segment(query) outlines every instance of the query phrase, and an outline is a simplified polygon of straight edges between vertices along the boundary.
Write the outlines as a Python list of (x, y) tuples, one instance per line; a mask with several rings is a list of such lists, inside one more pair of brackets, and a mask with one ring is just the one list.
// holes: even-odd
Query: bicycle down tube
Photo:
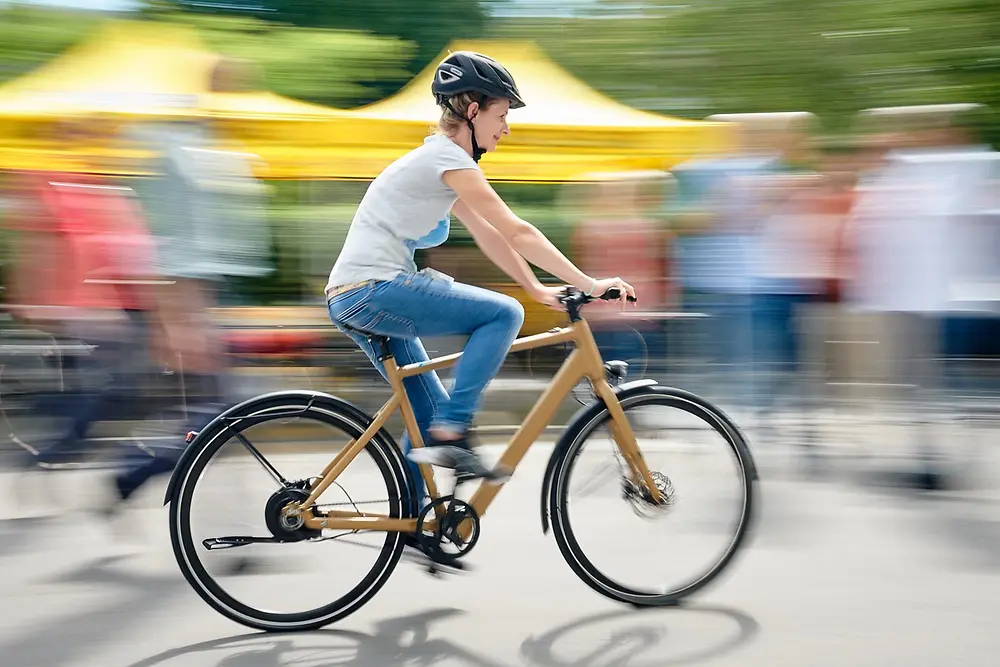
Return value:
[[(634, 434), (614, 391), (606, 379), (604, 364), (587, 322), (581, 318), (569, 326), (515, 340), (508, 353), (572, 342), (575, 346), (510, 440), (498, 462), (513, 474), (523, 457), (552, 420), (564, 399), (582, 379), (587, 378), (610, 411), (612, 434), (636, 481), (641, 481), (655, 503), (659, 501), (659, 493), (637, 444)], [(299, 505), (307, 527), (314, 529), (359, 531), (416, 532), (417, 520), (394, 518), (384, 515), (344, 511), (313, 512), (311, 508), (322, 494), (384, 425), (393, 412), (399, 408), (413, 447), (424, 446), (407, 394), (403, 386), (403, 378), (454, 365), (463, 356), (461, 352), (414, 364), (398, 367), (391, 357), (383, 361), (393, 394), (377, 413), (361, 437), (349, 443), (327, 466), (318, 480), (312, 485), (310, 496)], [(481, 518), (503, 485), (481, 483), (469, 502)], [(432, 468), (427, 464), (419, 466), (432, 502), (439, 498)], [(433, 529), (433, 520), (427, 527)]]

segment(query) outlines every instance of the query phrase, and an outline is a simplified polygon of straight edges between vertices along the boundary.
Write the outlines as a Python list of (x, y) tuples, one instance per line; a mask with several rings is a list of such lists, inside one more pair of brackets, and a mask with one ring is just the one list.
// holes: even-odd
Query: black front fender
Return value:
[[(568, 448), (583, 427), (587, 423), (598, 413), (605, 409), (605, 402), (599, 397), (579, 410), (571, 419), (566, 429), (556, 443), (549, 459), (543, 479), (541, 494), (541, 516), (543, 533), (547, 533), (550, 525), (549, 503), (551, 487), (556, 469)], [(657, 385), (657, 381), (652, 379), (641, 379), (612, 387), (620, 400), (640, 391), (644, 391), (649, 387)]]
[[(542, 526), (544, 534), (548, 532), (551, 517), (550, 512), (555, 474), (566, 455), (570, 446), (580, 434), (583, 428), (606, 408), (604, 401), (597, 399), (578, 411), (557, 443), (550, 457), (543, 480), (541, 502)], [(721, 410), (704, 399), (684, 390), (660, 385), (653, 380), (641, 380), (621, 385), (614, 389), (620, 401), (638, 394), (653, 393), (670, 396), (697, 404), (713, 415), (718, 422), (718, 426), (730, 432), (731, 436), (740, 440), (748, 445), (747, 440), (736, 423)], [(752, 458), (748, 457), (744, 463), (748, 468), (749, 477), (753, 481), (758, 480), (758, 472)]]

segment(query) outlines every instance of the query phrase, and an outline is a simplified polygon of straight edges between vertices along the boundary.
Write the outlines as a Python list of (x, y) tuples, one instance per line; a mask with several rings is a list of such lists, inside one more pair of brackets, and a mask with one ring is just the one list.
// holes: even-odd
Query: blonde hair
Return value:
[[(470, 91), (456, 95), (447, 100), (450, 107), (442, 105), (442, 114), (435, 129), (439, 134), (452, 135), (465, 125), (469, 108), (473, 102), (479, 102), (482, 96), (480, 93)], [(500, 99), (494, 98), (487, 98), (481, 107), (485, 109)]]

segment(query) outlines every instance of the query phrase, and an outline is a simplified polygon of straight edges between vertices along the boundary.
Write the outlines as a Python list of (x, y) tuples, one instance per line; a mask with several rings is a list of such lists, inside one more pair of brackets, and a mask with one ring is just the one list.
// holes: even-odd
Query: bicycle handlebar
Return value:
[[(579, 311), (582, 306), (595, 300), (616, 300), (620, 298), (620, 290), (614, 287), (610, 288), (600, 296), (587, 296), (583, 291), (571, 286), (567, 286), (564, 290), (564, 294), (560, 297), (559, 301), (565, 306), (571, 321), (578, 321), (580, 317)], [(632, 302), (636, 302), (637, 298), (631, 296), (627, 296), (627, 301)]]

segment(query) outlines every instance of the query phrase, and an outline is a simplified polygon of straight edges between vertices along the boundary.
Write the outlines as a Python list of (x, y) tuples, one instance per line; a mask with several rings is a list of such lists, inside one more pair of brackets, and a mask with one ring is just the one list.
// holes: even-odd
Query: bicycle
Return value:
[[(289, 390), (262, 395), (230, 408), (199, 432), (189, 434), (188, 446), (168, 482), (164, 503), (170, 505), (170, 533), (175, 558), (188, 583), (215, 611), (243, 625), (269, 631), (311, 630), (336, 622), (363, 607), (387, 581), (401, 557), (405, 539), (416, 542), (435, 564), (450, 563), (469, 554), (479, 538), (482, 518), (503, 485), (481, 482), (468, 501), (440, 493), (431, 467), (420, 466), (429, 501), (422, 508), (415, 501), (415, 485), (402, 452), (384, 426), (391, 414), (399, 410), (413, 447), (424, 446), (402, 380), (457, 363), (462, 352), (400, 367), (394, 363), (385, 338), (369, 336), (385, 368), (393, 394), (373, 416), (345, 401), (322, 392)], [(605, 597), (638, 607), (675, 605), (719, 577), (744, 543), (752, 522), (758, 474), (747, 440), (734, 422), (711, 403), (685, 391), (661, 386), (652, 378), (628, 382), (623, 362), (603, 362), (581, 308), (595, 298), (568, 287), (560, 300), (569, 318), (568, 326), (515, 340), (510, 353), (569, 342), (575, 346), (507, 445), (497, 464), (513, 472), (566, 398), (583, 379), (589, 380), (595, 398), (577, 412), (553, 449), (544, 474), (541, 498), (541, 520), (544, 534), (551, 529), (564, 559), (581, 580)], [(736, 469), (740, 507), (718, 557), (711, 566), (676, 587), (637, 587), (606, 575), (582, 550), (581, 530), (569, 508), (569, 481), (582, 459), (581, 451), (600, 426), (609, 426), (617, 469), (615, 487), (636, 515), (646, 519), (670, 514), (678, 496), (670, 477), (648, 467), (626, 413), (645, 406), (666, 407), (693, 418), (725, 443), (724, 451)], [(274, 611), (247, 604), (213, 577), (203, 557), (213, 552), (256, 544), (303, 545), (361, 535), (375, 535), (377, 559), (345, 595), (299, 611), (303, 597), (322, 582), (345, 578), (349, 563), (339, 560), (335, 571), (325, 573), (310, 561), (313, 551), (299, 558), (283, 555), (274, 570), (289, 575), (298, 570), (310, 583), (293, 591), (295, 611)], [(259, 523), (261, 510), (268, 535), (214, 535), (196, 543), (191, 515), (197, 489), (214, 489), (206, 480), (217, 461), (223, 469), (223, 487), (233, 478), (226, 462), (248, 451), (252, 471), (259, 463), (277, 489), (255, 500), (256, 507), (237, 506), (226, 496), (206, 503), (213, 518), (221, 518), (224, 509), (249, 510)], [(266, 424), (282, 433), (282, 447), (296, 446), (298, 454), (283, 453), (291, 467), (311, 448), (330, 452), (314, 431), (321, 426), (339, 429), (348, 441), (318, 475), (287, 479), (247, 436), (248, 430)], [(376, 472), (359, 478), (385, 486), (386, 500), (356, 501), (338, 481), (364, 451), (374, 463)], [(319, 503), (320, 495), (335, 486), (348, 497), (344, 503)], [(300, 441), (292, 439), (292, 420), (309, 419)], [(384, 512), (361, 511), (359, 504), (385, 504)], [(265, 587), (270, 594), (289, 591), (289, 585)], [(609, 290), (601, 299), (617, 299), (617, 290)], [(232, 442), (232, 455), (222, 452)], [(343, 531), (332, 537), (323, 531)], [(455, 492), (463, 480), (455, 479)]]

